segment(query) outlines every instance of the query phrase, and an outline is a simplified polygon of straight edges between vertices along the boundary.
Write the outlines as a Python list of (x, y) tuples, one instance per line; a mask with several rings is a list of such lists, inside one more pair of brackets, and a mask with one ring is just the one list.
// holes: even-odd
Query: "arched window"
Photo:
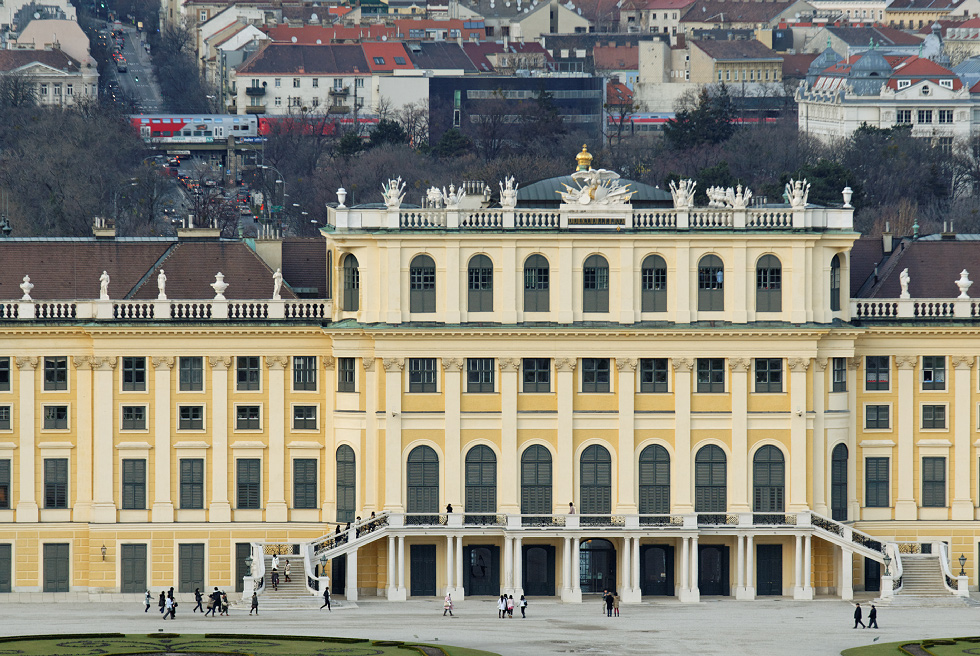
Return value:
[(431, 313), (436, 311), (436, 284), (435, 263), (431, 257), (425, 254), (416, 256), (412, 261), (410, 268), (410, 313)]
[(643, 449), (639, 457), (639, 514), (665, 514), (670, 512), (670, 460), (668, 452), (662, 445), (650, 445)]
[(521, 514), (549, 514), (553, 513), (552, 496), (552, 458), (548, 449), (540, 445), (531, 445), (523, 452), (521, 460)]
[(702, 257), (698, 265), (698, 311), (724, 311), (724, 264), (718, 256), (709, 254)]
[(756, 275), (756, 312), (781, 312), (781, 263), (776, 256), (768, 254), (761, 257), (757, 262)]
[(539, 254), (534, 254), (527, 258), (524, 264), (524, 312), (546, 312), (550, 310), (549, 301), (550, 272), (548, 259)]
[(354, 450), (348, 445), (341, 445), (336, 452), (336, 467), (337, 493), (336, 516), (338, 522), (351, 522), (355, 519), (356, 497), (356, 467)]
[(755, 454), (753, 464), (754, 512), (767, 513), (784, 511), (785, 467), (783, 453), (776, 447), (769, 444), (760, 448)]
[(496, 458), (494, 453), (488, 446), (478, 445), (468, 451), (465, 460), (465, 513), (496, 513)]
[(359, 310), (359, 288), (360, 284), (359, 275), (359, 266), (356, 258), (352, 253), (345, 256), (343, 264), (343, 311), (355, 311)]
[(847, 502), (848, 450), (846, 444), (840, 443), (834, 447), (832, 452), (831, 473), (831, 516), (836, 521), (847, 521)]
[(588, 257), (585, 261), (583, 269), (583, 311), (589, 313), (600, 313), (608, 312), (609, 280), (609, 269), (607, 261), (600, 255), (595, 254)]
[(667, 271), (665, 259), (658, 255), (649, 255), (643, 261), (641, 268), (641, 312), (665, 312), (667, 308)]
[(695, 459), (695, 512), (714, 513), (724, 513), (727, 509), (727, 464), (725, 452), (717, 445), (706, 445), (699, 450)]
[(468, 269), (468, 312), (491, 312), (493, 308), (493, 266), (490, 258), (485, 255), (479, 254), (470, 259)]
[(408, 513), (437, 513), (439, 509), (439, 462), (437, 453), (429, 446), (422, 445), (416, 447), (410, 452), (407, 462), (407, 500), (406, 509)]
[(841, 308), (840, 294), (841, 278), (841, 265), (839, 255), (835, 255), (831, 261), (830, 282), (830, 309), (833, 311), (839, 311)]
[(580, 459), (580, 511), (584, 514), (609, 514), (611, 510), (611, 459), (608, 450), (599, 445), (589, 445), (583, 452)]

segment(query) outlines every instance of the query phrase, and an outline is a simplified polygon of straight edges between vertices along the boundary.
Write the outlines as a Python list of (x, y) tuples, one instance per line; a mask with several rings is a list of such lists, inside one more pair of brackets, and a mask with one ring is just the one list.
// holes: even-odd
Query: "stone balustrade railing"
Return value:
[(128, 322), (150, 321), (157, 322), (183, 321), (290, 320), (316, 320), (329, 318), (332, 308), (332, 300), (159, 300), (143, 301), (121, 300), (36, 300), (28, 301), (18, 300), (0, 301), (0, 321), (50, 320), (57, 321), (90, 320)]
[(943, 299), (902, 299), (851, 299), (850, 304), (850, 317), (855, 320), (883, 320), (914, 319), (918, 320), (975, 319), (980, 317), (980, 300), (951, 298)]

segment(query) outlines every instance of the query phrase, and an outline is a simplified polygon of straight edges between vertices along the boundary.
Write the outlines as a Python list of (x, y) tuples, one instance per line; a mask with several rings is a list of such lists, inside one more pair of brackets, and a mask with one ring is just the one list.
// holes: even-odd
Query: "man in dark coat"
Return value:
[(877, 612), (876, 607), (872, 603), (868, 616), (869, 620), (868, 624), (868, 628), (872, 628), (879, 629), (876, 618), (877, 618)]
[(857, 628), (859, 624), (863, 628), (867, 628), (862, 620), (862, 610), (859, 603), (855, 605), (855, 610), (853, 615), (855, 623), (853, 628)]

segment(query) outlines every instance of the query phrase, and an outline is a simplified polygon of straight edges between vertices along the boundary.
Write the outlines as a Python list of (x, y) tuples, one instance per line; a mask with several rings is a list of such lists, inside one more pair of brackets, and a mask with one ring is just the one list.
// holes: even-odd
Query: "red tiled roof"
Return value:
[(626, 85), (617, 82), (607, 82), (607, 100), (609, 105), (622, 105), (632, 103), (633, 93)]
[(37, 62), (58, 70), (72, 73), (80, 70), (80, 63), (59, 49), (50, 50), (0, 50), (0, 71), (11, 71)]
[(810, 65), (819, 55), (815, 53), (813, 54), (796, 54), (792, 55), (786, 54), (782, 54), (783, 60), (782, 75), (783, 79), (797, 78), (801, 78), (806, 76)]
[(647, 0), (645, 3), (641, 1), (639, 4), (646, 10), (681, 10), (691, 5), (696, 0)]
[(638, 70), (639, 62), (639, 49), (633, 46), (617, 47), (602, 46), (598, 45), (593, 49), (594, 65), (596, 70)]
[(768, 23), (782, 13), (791, 9), (797, 2), (793, 0), (771, 0), (767, 2), (739, 0), (732, 1), (718, 0), (696, 0), (681, 18), (681, 22), (702, 23)]
[[(372, 72), (389, 72), (396, 69), (413, 69), (414, 67), (402, 43), (398, 42), (380, 43), (382, 42), (362, 43), (362, 47), (368, 66)], [(398, 57), (400, 62), (396, 61)]]

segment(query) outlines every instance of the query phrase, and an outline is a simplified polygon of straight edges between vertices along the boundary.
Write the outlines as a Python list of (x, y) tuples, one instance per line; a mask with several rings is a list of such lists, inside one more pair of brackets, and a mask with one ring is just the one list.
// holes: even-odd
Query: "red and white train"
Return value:
[[(258, 143), (267, 135), (284, 131), (298, 131), (304, 134), (311, 134), (319, 130), (324, 135), (331, 135), (354, 124), (355, 119), (349, 116), (327, 119), (318, 118), (306, 120), (296, 117), (284, 116), (173, 114), (143, 114), (130, 116), (130, 123), (146, 143), (181, 144), (226, 142), (228, 137), (234, 137), (244, 143)], [(378, 123), (378, 117), (371, 115), (359, 115), (356, 120), (360, 131), (365, 132)]]

